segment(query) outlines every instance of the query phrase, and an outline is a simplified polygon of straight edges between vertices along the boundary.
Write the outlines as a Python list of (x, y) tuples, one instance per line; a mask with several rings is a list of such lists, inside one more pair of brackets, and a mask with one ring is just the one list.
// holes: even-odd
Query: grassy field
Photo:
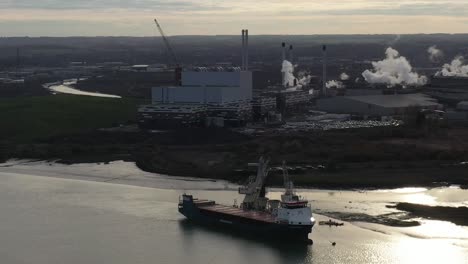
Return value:
[(118, 124), (136, 120), (137, 105), (142, 103), (140, 100), (127, 98), (119, 99), (70, 95), (62, 95), (31, 97), (24, 97), (9, 99), (0, 99), (0, 141), (5, 141), (26, 143), (39, 139), (53, 136), (71, 134), (85, 132), (104, 127), (108, 127)]
[[(427, 134), (424, 129), (407, 127), (360, 129), (353, 130), (297, 132), (251, 137), (222, 129), (186, 129), (165, 133), (127, 132), (119, 131), (107, 132), (96, 129), (136, 121), (137, 105), (145, 102), (128, 98), (120, 99), (65, 95), (56, 96), (26, 97), (11, 99), (0, 99), (0, 161), (12, 158), (52, 160), (58, 159), (65, 163), (98, 162), (117, 160), (135, 161), (138, 167), (146, 171), (174, 175), (224, 179), (236, 182), (243, 182), (247, 176), (235, 171), (246, 169), (245, 165), (256, 160), (262, 155), (272, 158), (272, 164), (279, 166), (284, 159), (291, 165), (325, 165), (326, 170), (311, 171), (294, 175), (296, 185), (304, 187), (347, 188), (367, 188), (417, 186), (431, 186), (441, 183), (468, 184), (467, 167), (456, 165), (468, 160), (468, 128), (446, 128)], [(283, 177), (279, 174), (271, 177), (269, 184), (281, 185)]]

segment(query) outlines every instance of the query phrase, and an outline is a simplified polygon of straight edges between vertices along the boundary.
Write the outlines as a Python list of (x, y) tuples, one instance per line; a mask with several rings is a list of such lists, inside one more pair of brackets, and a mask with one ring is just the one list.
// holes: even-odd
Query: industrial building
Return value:
[(467, 91), (468, 91), (468, 77), (456, 76), (433, 76), (431, 80), (431, 86), (434, 87), (450, 89), (461, 89)]
[(231, 72), (223, 71), (209, 71), (205, 72), (189, 71), (182, 72), (181, 86), (155, 87), (152, 90), (152, 104), (171, 104), (175, 103), (190, 104), (211, 104), (218, 105), (229, 104), (235, 102), (243, 102), (252, 100), (252, 73), (247, 71), (235, 71)]
[[(255, 121), (277, 119), (278, 116), (304, 109), (314, 95), (310, 90), (318, 86), (318, 78), (314, 76), (307, 76), (313, 81), (314, 87), (309, 84), (300, 83), (294, 76), (294, 81), (285, 82), (285, 72), (283, 71), (281, 85), (271, 86), (268, 75), (261, 72), (257, 79), (257, 85), (254, 97), (254, 80), (253, 72), (249, 70), (248, 41), (249, 37), (248, 30), (242, 30), (242, 67), (233, 67), (232, 65), (207, 67), (198, 67), (182, 70), (177, 66), (178, 72), (174, 73), (176, 86), (160, 86), (152, 88), (152, 104), (139, 107), (140, 127), (169, 128), (191, 126), (225, 126), (229, 127), (242, 126), (251, 121)], [(286, 61), (286, 45), (282, 42), (282, 59)], [(292, 44), (289, 48), (289, 60), (292, 61)]]
[(468, 101), (462, 101), (458, 103), (457, 106), (457, 110), (462, 111), (468, 111)]
[(391, 95), (376, 95), (354, 96), (340, 96), (329, 98), (325, 98), (317, 100), (317, 110), (333, 113), (344, 113), (372, 117), (393, 116), (404, 115), (408, 110), (413, 108), (437, 110), (443, 107), (435, 100), (430, 97), (423, 94), (395, 94)]
[(253, 119), (256, 120), (261, 120), (268, 116), (271, 112), (276, 112), (277, 110), (277, 93), (273, 92), (264, 92), (254, 97), (252, 103)]
[(203, 105), (185, 104), (157, 104), (155, 105), (143, 105), (138, 109), (140, 124), (141, 127), (155, 128), (162, 127), (184, 127), (201, 126), (203, 125), (202, 121), (206, 118), (206, 107)]
[(244, 124), (251, 120), (252, 114), (252, 72), (248, 70), (248, 30), (242, 30), (242, 67), (235, 67), (225, 68), (221, 67), (207, 68), (196, 68), (192, 70), (182, 71), (179, 78), (181, 79), (176, 82), (181, 84), (177, 86), (164, 86), (152, 88), (152, 106), (141, 106), (139, 110), (140, 118), (140, 125), (144, 127), (148, 126), (165, 128), (170, 127), (214, 125), (217, 126), (239, 126)]
[(456, 109), (451, 109), (445, 112), (445, 117), (449, 125), (458, 125), (467, 126), (468, 124), (468, 101), (461, 101), (456, 105)]
[(465, 101), (468, 100), (468, 77), (463, 77), (451, 76), (447, 77), (441, 76), (434, 76), (431, 80), (430, 86), (426, 88), (424, 93), (436, 98), (441, 102), (445, 103), (449, 105), (454, 106), (461, 101)]
[(142, 106), (139, 111), (142, 115), (144, 121), (149, 125), (159, 127), (197, 126), (206, 124), (204, 119), (208, 118), (215, 121), (207, 123), (215, 125), (237, 126), (242, 125), (251, 119), (252, 81), (252, 73), (249, 71), (219, 71), (218, 67), (216, 71), (184, 71), (181, 75), (181, 86), (172, 86), (154, 87), (152, 90), (152, 106)]
[(308, 89), (304, 90), (299, 89), (297, 90), (289, 90), (281, 91), (278, 95), (277, 107), (280, 113), (293, 112), (303, 110), (307, 106), (310, 101), (312, 97)]

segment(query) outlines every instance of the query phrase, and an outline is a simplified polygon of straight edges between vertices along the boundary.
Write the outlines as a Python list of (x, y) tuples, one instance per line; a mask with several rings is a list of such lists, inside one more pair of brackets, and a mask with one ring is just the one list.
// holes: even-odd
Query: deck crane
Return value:
[(241, 194), (245, 194), (241, 207), (245, 209), (253, 209), (264, 210), (268, 199), (265, 197), (266, 193), (265, 184), (270, 169), (268, 163), (269, 165), (269, 159), (265, 159), (264, 157), (261, 157), (258, 163), (248, 164), (257, 167), (257, 175), (249, 177), (248, 182), (245, 186), (240, 187), (238, 191), (240, 195)]
[(171, 61), (170, 64), (174, 65), (175, 72), (175, 76), (177, 85), (181, 85), (181, 76), (182, 68), (181, 68), (176, 55), (170, 43), (157, 19), (154, 19), (154, 21), (162, 38), (167, 50), (169, 56)]

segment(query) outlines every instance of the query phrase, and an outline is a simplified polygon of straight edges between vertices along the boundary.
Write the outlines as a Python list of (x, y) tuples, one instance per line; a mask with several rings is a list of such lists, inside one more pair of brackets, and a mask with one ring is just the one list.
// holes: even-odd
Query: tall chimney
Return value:
[(16, 65), (17, 71), (19, 71), (20, 65), (20, 51), (19, 46), (16, 51)]
[[(281, 65), (283, 65), (283, 64), (286, 59), (286, 54), (285, 47), (286, 45), (283, 41), (282, 46), (282, 58)], [(285, 80), (285, 72), (282, 71), (282, 78), (281, 82), (282, 81), (281, 85), (284, 86)]]
[(293, 65), (293, 47), (294, 46), (290, 45), (289, 50), (289, 60)]
[(177, 86), (181, 86), (182, 84), (182, 67), (176, 67), (175, 70), (175, 76), (176, 84)]
[(249, 69), (249, 48), (248, 37), (249, 39), (248, 29), (246, 29), (245, 32), (245, 70), (248, 71)]
[(245, 68), (245, 31), (243, 28), (242, 33), (242, 44), (241, 53), (242, 59), (241, 70), (244, 70)]
[(323, 45), (322, 49), (323, 51), (323, 67), (322, 88), (322, 95), (325, 96), (326, 96), (327, 92), (326, 84), (327, 80), (327, 49), (326, 45)]
[(282, 61), (286, 60), (286, 53), (285, 46), (286, 46), (285, 42), (282, 42)]

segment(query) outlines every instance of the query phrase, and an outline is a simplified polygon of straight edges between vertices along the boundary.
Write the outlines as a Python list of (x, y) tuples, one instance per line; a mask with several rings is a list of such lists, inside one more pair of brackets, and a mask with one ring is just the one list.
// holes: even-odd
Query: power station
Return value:
[[(182, 70), (180, 67), (176, 66), (176, 86), (165, 86), (153, 87), (151, 104), (141, 106), (138, 111), (139, 115), (139, 126), (146, 128), (170, 128), (200, 126), (233, 127), (243, 126), (253, 120), (261, 120), (273, 117), (276, 121), (281, 120), (283, 114), (287, 111), (294, 111), (306, 105), (311, 99), (310, 87), (304, 84), (300, 86), (294, 76), (294, 82), (285, 84), (286, 72), (282, 74), (283, 86), (272, 86), (266, 90), (254, 93), (253, 80), (253, 73), (249, 69), (249, 34), (247, 29), (242, 30), (241, 67), (194, 67)], [(286, 62), (286, 44), (282, 42), (282, 59)], [(166, 39), (165, 43), (171, 55), (175, 58), (175, 53)], [(289, 60), (293, 61), (293, 46), (289, 45)], [(164, 40), (166, 38), (156, 21)]]
[[(296, 76), (295, 69), (293, 44), (281, 42), (281, 76), (273, 82), (261, 87), (255, 87), (255, 68), (249, 66), (249, 30), (242, 29), (241, 62), (240, 67), (231, 65), (196, 67), (192, 66), (182, 69), (172, 48), (159, 23), (155, 21), (172, 62), (175, 78), (174, 85), (152, 87), (151, 104), (139, 106), (139, 126), (145, 128), (212, 127), (240, 127), (252, 122), (269, 124), (283, 124), (285, 117), (293, 116), (297, 113), (306, 114), (310, 111), (322, 111), (330, 113), (349, 114), (362, 118), (384, 119), (399, 118), (413, 108), (438, 112), (445, 107), (433, 98), (454, 103), (464, 100), (468, 101), (465, 91), (460, 91), (458, 83), (466, 83), (466, 78), (453, 79), (451, 87), (446, 78), (433, 77), (432, 86), (426, 84), (426, 90), (406, 89), (397, 92), (397, 88), (380, 87), (376, 84), (363, 84), (359, 79), (349, 80), (349, 76), (343, 72), (341, 81), (332, 80), (328, 81), (327, 73), (336, 74), (336, 59), (328, 54), (329, 48), (325, 45), (321, 45), (321, 63), (322, 77), (317, 77), (302, 73)], [(453, 98), (448, 96), (458, 96)]]

